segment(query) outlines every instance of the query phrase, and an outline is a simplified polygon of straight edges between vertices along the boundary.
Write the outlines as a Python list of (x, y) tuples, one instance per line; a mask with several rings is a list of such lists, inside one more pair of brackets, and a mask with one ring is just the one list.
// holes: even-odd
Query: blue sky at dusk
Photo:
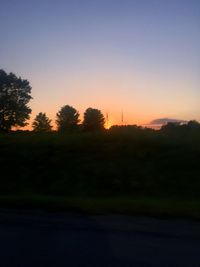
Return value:
[(46, 112), (53, 120), (59, 108), (66, 104), (72, 105), (82, 113), (89, 106), (101, 109), (104, 113), (108, 112), (111, 124), (120, 122), (121, 110), (123, 109), (126, 123), (133, 123), (144, 124), (156, 118), (168, 117), (182, 119), (200, 119), (200, 1), (194, 0), (147, 0), (43, 0), (0, 0), (0, 67), (9, 72), (11, 71), (29, 80), (32, 86), (32, 94), (34, 98), (31, 102), (34, 117), (39, 111)]

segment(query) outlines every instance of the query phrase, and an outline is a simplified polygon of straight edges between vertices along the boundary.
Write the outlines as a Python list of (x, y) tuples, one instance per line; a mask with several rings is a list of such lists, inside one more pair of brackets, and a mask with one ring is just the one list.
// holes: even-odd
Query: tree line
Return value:
[[(84, 113), (84, 118), (82, 123), (80, 125), (79, 112), (73, 107), (68, 105), (64, 105), (59, 111), (56, 115), (56, 120), (57, 130), (60, 132), (76, 132), (81, 130), (84, 131), (100, 131), (104, 130), (105, 119), (101, 111), (97, 109), (93, 108), (88, 108)], [(33, 127), (33, 131), (38, 132), (50, 132), (52, 129), (51, 120), (47, 117), (46, 113), (44, 113), (40, 112), (35, 118), (32, 125)]]
[[(13, 127), (23, 127), (27, 125), (27, 121), (30, 119), (31, 109), (28, 105), (30, 100), (32, 99), (31, 92), (32, 89), (28, 80), (18, 77), (13, 73), (7, 73), (3, 70), (0, 70), (0, 132), (7, 132), (11, 131)], [(100, 131), (104, 130), (105, 118), (100, 110), (93, 108), (88, 108), (84, 113), (83, 123), (80, 123), (80, 114), (73, 106), (65, 105), (60, 109), (56, 115), (56, 124), (59, 132), (92, 131)], [(51, 121), (45, 113), (40, 112), (35, 118), (32, 124), (33, 131), (38, 132), (48, 132), (52, 131)], [(170, 132), (177, 132), (187, 130), (200, 130), (200, 124), (196, 121), (190, 121), (186, 124), (182, 125), (179, 123), (169, 123), (166, 125), (162, 126), (161, 131)], [(110, 130), (119, 132), (122, 131), (129, 132), (136, 129), (141, 130), (142, 128), (138, 126), (113, 126)]]
[[(23, 127), (27, 125), (27, 120), (30, 119), (31, 109), (28, 105), (29, 101), (32, 99), (31, 92), (31, 87), (29, 81), (16, 76), (14, 73), (7, 73), (3, 70), (0, 70), (0, 132), (8, 132), (14, 127), (18, 126)], [(82, 123), (80, 125), (79, 112), (73, 107), (68, 105), (64, 105), (59, 111), (56, 115), (56, 122), (57, 128), (59, 132), (73, 132), (78, 130), (89, 131), (100, 131), (104, 130), (105, 120), (104, 116), (100, 110), (93, 108), (88, 108), (84, 113), (84, 118)], [(38, 132), (48, 132), (52, 130), (51, 120), (47, 117), (46, 113), (40, 112), (35, 118), (32, 125), (33, 131)]]

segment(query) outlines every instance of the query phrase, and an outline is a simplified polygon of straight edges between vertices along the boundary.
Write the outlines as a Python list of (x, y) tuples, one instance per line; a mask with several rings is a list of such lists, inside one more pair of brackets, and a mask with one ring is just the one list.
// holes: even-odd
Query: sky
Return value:
[(109, 119), (109, 124), (120, 124), (122, 110), (124, 115), (124, 124), (147, 124), (154, 119), (163, 118), (172, 118), (186, 120), (193, 119), (200, 120), (200, 0), (194, 0), (39, 0), (0, 0), (0, 68), (29, 80), (32, 87), (32, 93), (33, 99), (30, 104), (32, 111), (32, 119), (38, 112), (45, 112), (54, 121), (57, 111), (66, 104), (73, 106), (82, 114), (86, 108), (91, 107), (101, 109), (104, 114), (108, 113)]

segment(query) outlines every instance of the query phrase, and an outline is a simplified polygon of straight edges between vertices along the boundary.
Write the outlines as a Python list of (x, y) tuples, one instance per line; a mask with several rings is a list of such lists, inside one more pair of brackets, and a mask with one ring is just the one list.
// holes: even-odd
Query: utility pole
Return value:
[(122, 109), (121, 116), (121, 125), (124, 125), (124, 116), (123, 111)]
[(106, 129), (108, 129), (109, 124), (109, 120), (108, 113), (106, 113)]

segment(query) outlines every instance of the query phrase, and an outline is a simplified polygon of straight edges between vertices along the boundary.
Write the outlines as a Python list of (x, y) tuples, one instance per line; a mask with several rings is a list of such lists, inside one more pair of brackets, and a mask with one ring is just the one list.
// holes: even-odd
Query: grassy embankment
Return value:
[(140, 130), (136, 129), (129, 132), (109, 132), (102, 134), (85, 134), (61, 135), (56, 133), (48, 134), (35, 134), (31, 133), (0, 135), (0, 165), (1, 169), (0, 182), (0, 207), (19, 207), (29, 208), (33, 207), (94, 213), (119, 213), (132, 214), (155, 215), (187, 216), (200, 218), (200, 166), (199, 162), (200, 150), (200, 136), (198, 132), (166, 133)]

